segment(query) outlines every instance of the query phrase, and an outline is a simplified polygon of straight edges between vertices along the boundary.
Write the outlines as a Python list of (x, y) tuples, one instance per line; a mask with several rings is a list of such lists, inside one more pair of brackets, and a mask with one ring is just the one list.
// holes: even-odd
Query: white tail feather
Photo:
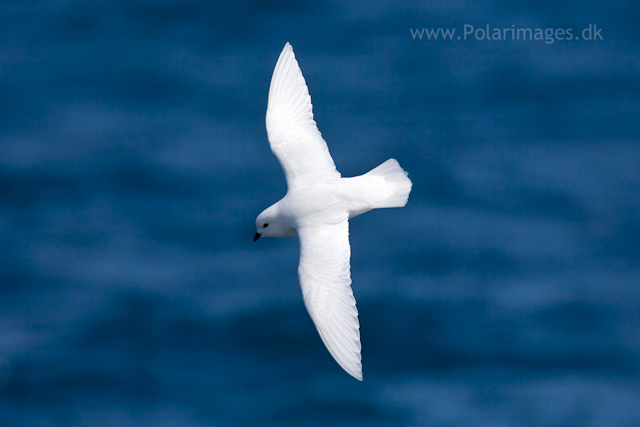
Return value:
[(412, 183), (403, 169), (395, 159), (390, 159), (367, 173), (363, 175), (351, 178), (343, 178), (347, 185), (349, 193), (349, 197), (352, 202), (349, 212), (349, 219), (374, 209), (385, 208), (402, 207), (406, 205), (412, 187)]
[(375, 183), (381, 186), (379, 189), (380, 199), (374, 203), (373, 208), (383, 208), (402, 207), (406, 205), (412, 186), (412, 182), (408, 177), (408, 173), (402, 169), (396, 159), (390, 159), (368, 172), (364, 176), (380, 177), (384, 178), (383, 184)]

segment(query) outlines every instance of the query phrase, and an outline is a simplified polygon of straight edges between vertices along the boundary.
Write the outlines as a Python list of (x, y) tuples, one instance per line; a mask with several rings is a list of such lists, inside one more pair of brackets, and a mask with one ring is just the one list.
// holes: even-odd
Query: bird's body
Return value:
[(412, 184), (396, 160), (390, 159), (364, 175), (343, 179), (335, 166), (313, 118), (311, 102), (307, 87), (290, 45), (287, 42), (276, 64), (270, 88), (266, 122), (271, 148), (283, 167), (288, 187), (285, 197), (261, 213), (256, 220), (257, 231), (254, 240), (262, 236), (285, 237), (299, 237), (301, 250), (298, 272), (305, 305), (323, 341), (334, 358), (346, 371), (357, 379), (362, 380), (359, 326), (355, 301), (351, 289), (348, 220), (374, 208), (400, 207), (406, 205)]

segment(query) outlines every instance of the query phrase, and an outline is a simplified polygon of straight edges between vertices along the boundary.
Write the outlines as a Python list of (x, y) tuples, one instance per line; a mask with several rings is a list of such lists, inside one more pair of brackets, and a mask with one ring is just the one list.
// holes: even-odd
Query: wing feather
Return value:
[(358, 314), (351, 286), (350, 269), (350, 247), (348, 237), (348, 219), (336, 224), (328, 224), (315, 227), (301, 227), (297, 230), (300, 241), (300, 262), (298, 271), (305, 305), (326, 347), (343, 369), (357, 379), (362, 380), (361, 349)]
[(272, 151), (282, 166), (289, 189), (317, 179), (336, 179), (340, 177), (329, 151), (326, 143), (322, 137), (313, 118), (311, 99), (306, 83), (292, 49), (291, 45), (287, 42), (276, 64), (270, 86), (266, 120), (266, 125), (268, 137)]

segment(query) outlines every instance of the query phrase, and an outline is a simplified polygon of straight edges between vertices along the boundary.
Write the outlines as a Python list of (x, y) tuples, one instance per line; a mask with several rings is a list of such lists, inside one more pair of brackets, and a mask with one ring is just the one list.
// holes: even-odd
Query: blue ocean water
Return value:
[[(417, 2), (255, 2), (71, 0), (23, 1), (0, 1), (0, 426), (26, 426), (638, 426), (640, 422), (640, 42), (637, 31), (640, 7), (636, 2)], [(406, 208), (372, 211), (351, 221), (352, 276), (361, 322), (364, 382), (357, 382), (340, 369), (324, 348), (304, 308), (297, 278), (297, 239), (252, 239), (256, 214), (283, 196), (287, 188), (279, 164), (269, 149), (263, 122), (271, 73), (284, 42), (291, 42), (308, 84), (318, 125), (343, 176), (360, 175), (394, 156), (415, 183)], [(510, 28), (553, 29), (553, 39), (512, 40)], [(451, 40), (413, 37), (422, 28), (456, 30)], [(501, 41), (464, 33), (466, 25), (499, 30)], [(594, 40), (565, 40), (569, 27), (574, 35), (601, 35)]]

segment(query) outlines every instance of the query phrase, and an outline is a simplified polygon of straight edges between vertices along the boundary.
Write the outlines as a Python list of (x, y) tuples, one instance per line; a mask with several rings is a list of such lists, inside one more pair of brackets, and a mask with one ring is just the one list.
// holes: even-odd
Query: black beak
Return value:
[(261, 237), (261, 233), (256, 233), (253, 239), (254, 243), (255, 242)]

